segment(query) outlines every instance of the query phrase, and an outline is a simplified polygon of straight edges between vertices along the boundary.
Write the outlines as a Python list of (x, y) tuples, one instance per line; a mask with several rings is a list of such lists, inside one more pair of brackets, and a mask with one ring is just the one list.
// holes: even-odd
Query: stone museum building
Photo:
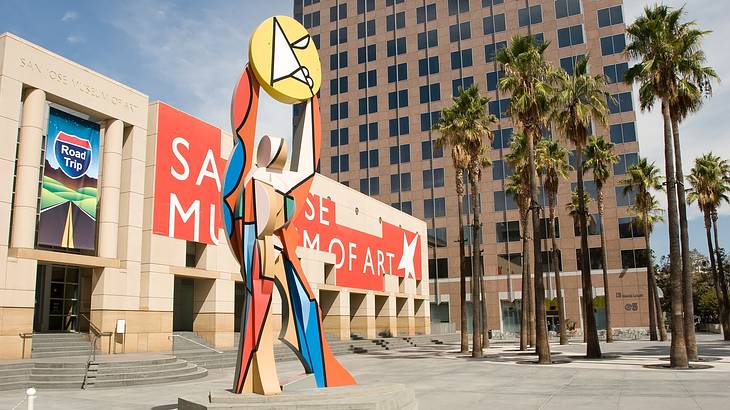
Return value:
[[(620, 159), (604, 189), (605, 215), (601, 222), (594, 199), (589, 208), (592, 215), (589, 243), (598, 328), (605, 327), (605, 291), (601, 274), (600, 229), (605, 230), (613, 328), (647, 328), (646, 261), (643, 233), (632, 225), (632, 197), (624, 195), (620, 182), (639, 155), (636, 125), (636, 99), (622, 79), (629, 65), (623, 52), (626, 42), (622, 0), (293, 0), (293, 13), (317, 40), (324, 69), (321, 92), (324, 142), (320, 172), (335, 180), (427, 222), (432, 329), (453, 329), (459, 326), (459, 238), (455, 173), (448, 150), (436, 149), (433, 128), (459, 88), (474, 85), (491, 99), (487, 109), (500, 120), (494, 126), (489, 156), (493, 164), (484, 174), (479, 198), (468, 195), (463, 205), (465, 221), (472, 221), (471, 200), (478, 201), (481, 212), (482, 257), (487, 291), (489, 329), (508, 334), (518, 333), (521, 304), (521, 234), (517, 204), (505, 191), (506, 178), (512, 172), (505, 160), (515, 126), (507, 111), (511, 98), (497, 86), (503, 73), (494, 56), (517, 34), (533, 34), (538, 41), (549, 42), (546, 59), (571, 74), (578, 57), (590, 55), (589, 72), (606, 74), (609, 92), (616, 100), (609, 103), (608, 127), (592, 124), (593, 133), (611, 140)], [(582, 323), (579, 236), (577, 227), (566, 209), (576, 178), (574, 171), (559, 189), (557, 212), (559, 257), (567, 319)], [(541, 239), (548, 300), (545, 300), (550, 330), (558, 326), (556, 281), (547, 264), (550, 242), (545, 229)], [(558, 139), (568, 150), (575, 150), (555, 129), (545, 130), (545, 137)], [(586, 191), (595, 199), (597, 189), (590, 173), (586, 175)], [(472, 255), (470, 230), (465, 237), (468, 255)]]
[[(150, 102), (148, 96), (9, 33), (0, 35), (0, 256), (0, 358), (29, 358), (34, 334), (49, 332), (110, 332), (112, 336), (101, 339), (100, 351), (148, 352), (170, 350), (173, 331), (193, 331), (217, 348), (231, 348), (240, 325), (243, 288), (238, 266), (226, 240), (219, 207), (222, 179), (233, 140), (229, 130), (222, 130), (161, 102)], [(353, 335), (372, 339), (380, 334), (410, 335), (430, 333), (426, 223), (325, 176), (317, 175), (301, 216), (293, 221), (302, 236), (298, 253), (311, 286), (319, 298), (324, 326), (330, 338), (348, 339)], [(275, 298), (274, 314), (281, 318), (281, 303)], [(329, 147), (325, 167), (330, 170)]]

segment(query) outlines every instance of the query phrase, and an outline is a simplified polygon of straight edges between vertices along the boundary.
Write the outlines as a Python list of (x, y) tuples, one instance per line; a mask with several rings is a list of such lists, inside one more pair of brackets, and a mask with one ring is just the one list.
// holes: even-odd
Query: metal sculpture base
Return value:
[(207, 400), (195, 400), (182, 397), (178, 399), (178, 410), (226, 409), (262, 409), (266, 408), (285, 409), (339, 409), (362, 410), (368, 409), (377, 410), (394, 410), (398, 409), (417, 410), (418, 406), (414, 391), (401, 384), (390, 384), (388, 385), (354, 385), (350, 386), (316, 389), (293, 390), (285, 389), (281, 394), (268, 396), (253, 394), (235, 394), (228, 391), (222, 391), (210, 392)]

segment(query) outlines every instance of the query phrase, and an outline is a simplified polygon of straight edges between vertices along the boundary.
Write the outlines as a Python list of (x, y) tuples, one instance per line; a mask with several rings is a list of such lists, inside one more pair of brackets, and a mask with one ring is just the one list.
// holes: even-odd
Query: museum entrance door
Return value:
[(46, 264), (39, 263), (37, 269), (35, 299), (34, 332), (79, 332), (80, 328), (79, 316), (82, 311), (82, 300), (91, 298), (84, 298), (85, 294), (90, 290), (86, 279), (90, 279), (91, 274), (89, 270), (77, 266)]

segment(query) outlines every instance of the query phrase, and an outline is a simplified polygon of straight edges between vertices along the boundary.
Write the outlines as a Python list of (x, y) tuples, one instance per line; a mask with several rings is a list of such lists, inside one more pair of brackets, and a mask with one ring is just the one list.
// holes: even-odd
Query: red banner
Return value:
[(153, 233), (175, 238), (210, 244), (217, 244), (217, 234), (221, 226), (221, 219), (219, 208), (222, 179), (222, 172), (225, 168), (225, 162), (220, 156), (221, 131), (213, 126), (164, 104), (159, 103), (158, 111), (153, 226)]
[(413, 278), (419, 281), (422, 277), (421, 254), (421, 244), (418, 235), (386, 222), (381, 223), (382, 235), (374, 235), (336, 224), (335, 203), (331, 200), (310, 193), (305, 205), (305, 210), (298, 219), (292, 222), (298, 227), (301, 237), (300, 246), (335, 254), (336, 285), (347, 287), (380, 291), (384, 290), (384, 275), (388, 274), (400, 277)]

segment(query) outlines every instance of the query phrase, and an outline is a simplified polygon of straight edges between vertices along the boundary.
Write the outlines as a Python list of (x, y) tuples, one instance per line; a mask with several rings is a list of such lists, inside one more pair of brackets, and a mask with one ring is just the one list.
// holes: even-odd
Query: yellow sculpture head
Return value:
[(280, 102), (292, 104), (308, 100), (318, 92), (321, 84), (321, 67), (318, 53), (313, 40), (305, 28), (293, 18), (285, 16), (275, 16), (267, 19), (257, 27), (250, 39), (249, 52), (249, 61), (257, 80), (267, 93)]

